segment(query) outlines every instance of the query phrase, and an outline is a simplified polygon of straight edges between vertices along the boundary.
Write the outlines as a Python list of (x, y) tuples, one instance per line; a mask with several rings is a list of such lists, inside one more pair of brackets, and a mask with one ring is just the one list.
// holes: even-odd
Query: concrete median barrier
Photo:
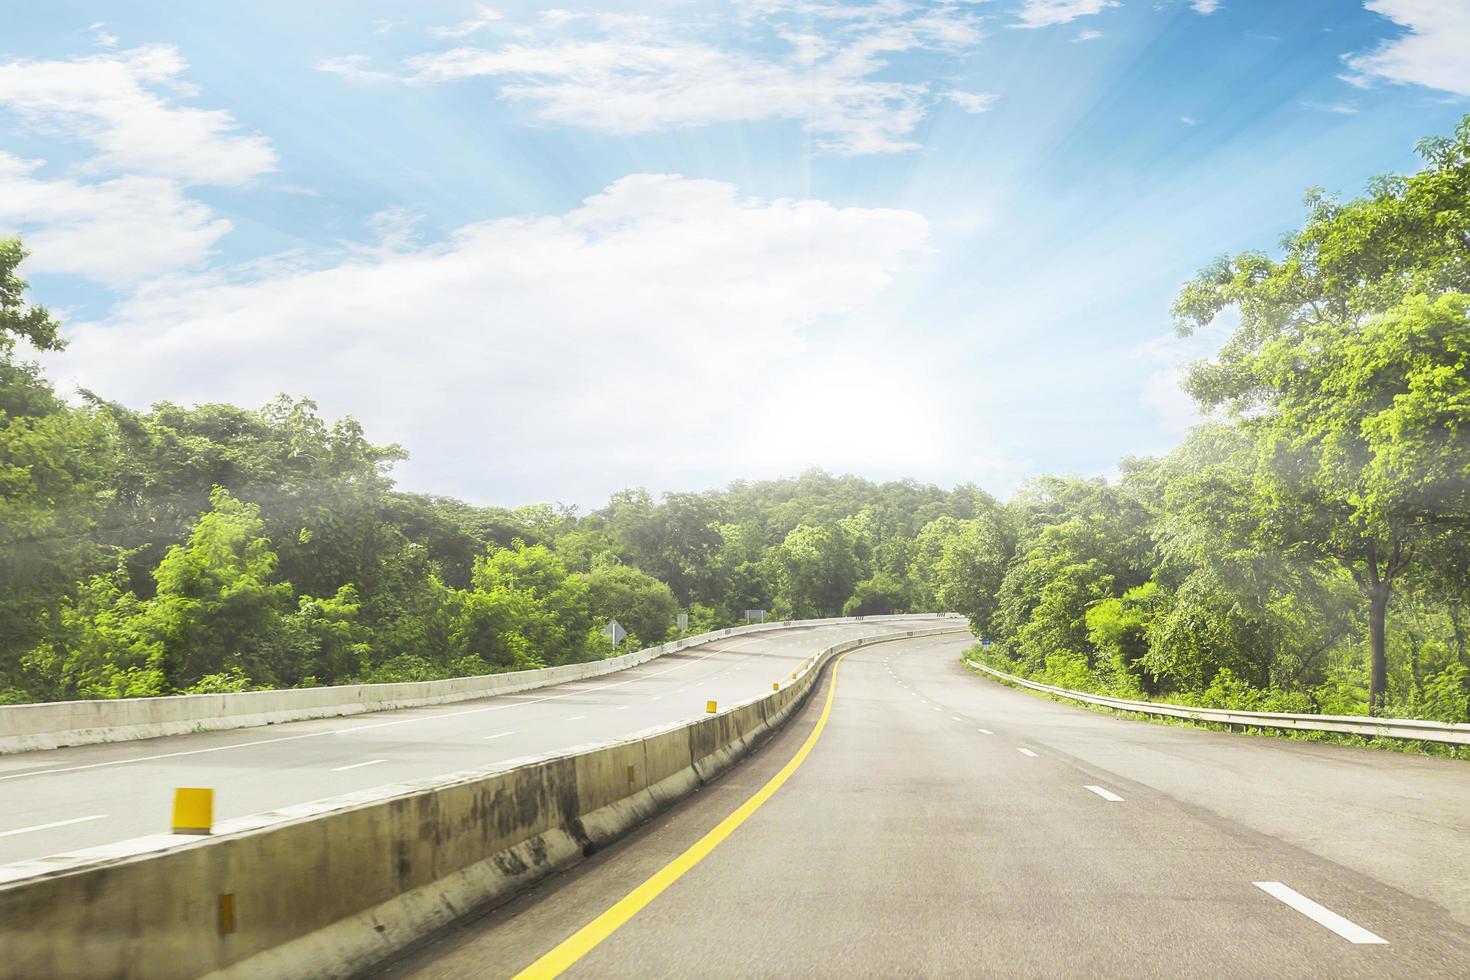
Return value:
[(496, 772), (470, 772), (394, 786), (219, 824), (212, 838), (167, 835), (0, 868), (0, 978), (347, 976), (472, 910), (497, 903), (608, 844), (728, 768), (774, 732), (814, 689), (821, 669), (832, 656), (873, 642), (964, 631), (963, 623), (950, 623), (840, 643), (824, 651), (787, 687), (693, 722), (558, 756), (529, 759)]
[(783, 629), (868, 622), (906, 624), (945, 618), (932, 613), (749, 624), (697, 635), (607, 659), (534, 670), (421, 682), (370, 684), (218, 694), (58, 702), (0, 706), (0, 754), (165, 736), (200, 731), (232, 729), (385, 710), (424, 706), (509, 694), (605, 675), (642, 664), (666, 654), (705, 645), (730, 637)]

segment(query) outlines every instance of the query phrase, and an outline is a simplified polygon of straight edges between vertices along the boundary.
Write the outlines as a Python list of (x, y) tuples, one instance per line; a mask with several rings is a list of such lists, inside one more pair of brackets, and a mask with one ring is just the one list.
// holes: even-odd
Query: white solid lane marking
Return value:
[(1123, 798), (1100, 786), (1094, 785), (1085, 785), (1084, 788), (1111, 802), (1123, 802)]
[(502, 732), (485, 736), (483, 737), (488, 740), (493, 740), (513, 735), (516, 733), (512, 731), (505, 731), (507, 732)]
[(660, 701), (662, 696), (654, 696), (649, 699), (652, 701)]
[(572, 716), (564, 720), (569, 722), (573, 721), (582, 720), (587, 716), (584, 715), (579, 715), (575, 716)]
[(1021, 747), (1016, 750), (1025, 756), (1034, 758), (1038, 757), (1036, 752), (1023, 747)]
[(39, 831), (81, 823), (105, 818), (109, 815), (91, 815), (86, 816), (0, 832), (0, 837), (7, 837), (32, 832)]
[(354, 764), (337, 767), (335, 767), (330, 771), (346, 771), (376, 765), (389, 761), (385, 759), (376, 759)]
[(990, 730), (983, 728), (979, 728), (978, 731), (983, 734), (988, 735), (993, 735), (994, 733)]
[(1274, 881), (1253, 882), (1253, 884), (1280, 901), (1354, 944), (1388, 944), (1386, 940), (1304, 896), (1282, 883)]
[(628, 710), (632, 705), (620, 705), (622, 706), (617, 706), (615, 710)]

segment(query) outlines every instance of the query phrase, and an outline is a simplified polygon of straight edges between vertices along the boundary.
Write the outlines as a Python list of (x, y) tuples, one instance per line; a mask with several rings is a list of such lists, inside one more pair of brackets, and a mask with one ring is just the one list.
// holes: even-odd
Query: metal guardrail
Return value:
[(1124, 699), (1084, 693), (1035, 682), (1002, 672), (972, 659), (966, 658), (968, 664), (1011, 684), (1081, 702), (1125, 711), (1217, 723), (1283, 730), (1316, 731), (1358, 735), (1371, 738), (1388, 738), (1470, 746), (1470, 724), (1436, 722), (1425, 720), (1242, 711), (1188, 706)]

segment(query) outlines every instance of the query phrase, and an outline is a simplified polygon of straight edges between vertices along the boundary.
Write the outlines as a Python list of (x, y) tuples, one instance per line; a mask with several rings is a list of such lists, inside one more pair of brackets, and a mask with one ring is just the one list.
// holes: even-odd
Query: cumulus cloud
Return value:
[(897, 0), (864, 6), (781, 0), (748, 0), (738, 6), (742, 35), (781, 42), (786, 50), (773, 53), (768, 45), (723, 43), (692, 35), (680, 24), (647, 16), (545, 12), (535, 23), (516, 29), (513, 41), (493, 47), (465, 46), (417, 55), (406, 62), (412, 83), (433, 84), (482, 77), (497, 79), (500, 98), (526, 105), (539, 120), (618, 133), (635, 133), (720, 123), (786, 119), (801, 122), (824, 150), (851, 154), (896, 152), (916, 147), (911, 135), (938, 98), (927, 83), (881, 78), (891, 55), (916, 52), (963, 52), (982, 40), (978, 16), (961, 3), (919, 4)]
[(1118, 0), (1025, 0), (1017, 14), (1019, 22), (1009, 26), (1025, 29), (1033, 29), (1064, 24), (1081, 17), (1099, 14), (1106, 8), (1121, 6)]
[(149, 45), (125, 51), (63, 61), (20, 60), (0, 65), (0, 107), (9, 110), (27, 127), (87, 141), (97, 152), (87, 165), (87, 170), (177, 178), (191, 184), (236, 184), (276, 169), (277, 158), (266, 137), (239, 132), (239, 124), (229, 112), (180, 105), (172, 96), (192, 94), (180, 77), (189, 66), (174, 46)]
[[(413, 241), (410, 216), (391, 211), (374, 220), (380, 246), (352, 251), (335, 264), (307, 269), (289, 261), (234, 282), (211, 276), (159, 281), (120, 305), (103, 321), (73, 325), (71, 347), (52, 367), (66, 379), (136, 404), (161, 398), (259, 403), (281, 390), (314, 395), (329, 412), (353, 412), (375, 435), (414, 447), (411, 482), (449, 492), (481, 495), (488, 479), (511, 495), (555, 484), (573, 499), (588, 499), (627, 480), (680, 486), (692, 467), (757, 451), (768, 433), (757, 425), (778, 392), (820, 393), (804, 375), (809, 328), (866, 308), (927, 245), (928, 224), (910, 211), (838, 207), (821, 200), (747, 199), (726, 183), (642, 173), (626, 177), (564, 214), (501, 219), (471, 224), (432, 244)], [(908, 425), (925, 399), (925, 385), (904, 386), (900, 357), (859, 357), (893, 403), (894, 424)], [(829, 460), (822, 447), (843, 444), (841, 422), (817, 415), (784, 418), (785, 432), (806, 446), (808, 462)]]
[(33, 175), (44, 161), (26, 160), (0, 150), (0, 235), (26, 231), (26, 245), (33, 254), (26, 267), (33, 271), (77, 274), (119, 288), (145, 278), (197, 264), (232, 226), (228, 221), (214, 217), (208, 207), (186, 198), (176, 182), (156, 177), (126, 176), (94, 183), (39, 179)]
[(203, 184), (235, 185), (276, 169), (276, 156), (267, 138), (242, 132), (229, 112), (180, 105), (178, 99), (194, 94), (181, 77), (188, 65), (171, 45), (151, 45), (120, 52), (61, 61), (21, 60), (0, 64), (0, 109), (32, 134), (82, 142), (92, 151), (63, 176), (45, 174), (45, 160), (26, 160), (0, 147), (0, 233), (23, 233), (32, 252), (27, 268), (80, 275), (119, 288), (142, 279), (194, 267), (209, 257), (215, 243), (231, 229), (231, 222), (215, 217), (207, 206), (186, 196), (188, 186)]
[(1203, 15), (1208, 15), (1212, 14), (1218, 10), (1220, 6), (1221, 0), (1192, 0), (1191, 7), (1196, 13)]
[(1470, 96), (1470, 20), (1470, 5), (1460, 0), (1367, 0), (1364, 6), (1408, 30), (1406, 34), (1385, 42), (1372, 52), (1344, 57), (1351, 73), (1344, 77), (1355, 84), (1366, 85), (1375, 78), (1404, 84), (1415, 84), (1463, 96)]

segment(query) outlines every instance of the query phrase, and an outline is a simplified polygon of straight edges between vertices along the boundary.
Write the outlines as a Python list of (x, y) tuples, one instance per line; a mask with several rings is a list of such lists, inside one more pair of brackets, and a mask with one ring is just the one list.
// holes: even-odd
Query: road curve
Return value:
[(795, 670), (802, 660), (844, 639), (895, 631), (892, 624), (865, 623), (787, 629), (730, 638), (668, 654), (640, 666), (600, 677), (514, 694), (436, 706), (275, 725), (0, 756), (0, 866), (167, 831), (173, 788), (183, 786), (214, 787), (216, 821), (253, 814), (406, 780), (413, 780), (621, 738), (646, 728), (701, 718), (708, 699), (728, 704), (752, 698)]
[[(777, 738), (724, 778), (624, 841), (489, 915), (452, 928), (382, 969), (381, 976), (442, 978), (508, 976), (571, 949), (571, 977), (754, 976), (959, 976), (1462, 977), (1470, 974), (1470, 769), (1463, 763), (1330, 745), (1175, 728), (1108, 717), (1002, 687), (966, 671), (957, 661), (968, 640), (963, 637), (901, 641), (853, 651)], [(788, 778), (757, 808), (743, 807), (784, 770)], [(623, 922), (613, 906), (631, 896), (638, 910)]]

